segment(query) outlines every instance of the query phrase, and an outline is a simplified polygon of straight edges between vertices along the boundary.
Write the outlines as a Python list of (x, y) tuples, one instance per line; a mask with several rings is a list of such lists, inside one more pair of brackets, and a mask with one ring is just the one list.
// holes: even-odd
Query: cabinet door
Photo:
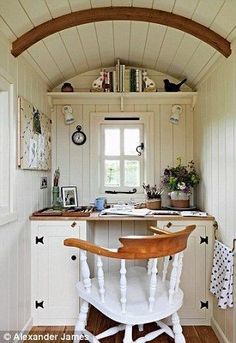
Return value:
[(79, 249), (64, 246), (63, 242), (65, 238), (71, 237), (84, 238), (84, 228), (85, 222), (78, 223), (72, 228), (70, 222), (56, 222), (39, 222), (36, 230), (36, 234), (33, 238), (34, 264), (32, 272), (33, 281), (33, 288), (34, 325), (73, 325), (78, 317), (78, 310), (79, 300), (75, 286), (79, 279)]
[[(206, 297), (206, 244), (204, 241), (206, 234), (206, 226), (198, 222), (195, 230), (191, 234), (188, 240), (187, 248), (184, 252), (183, 267), (180, 286), (184, 293), (184, 298), (183, 305), (179, 313), (183, 324), (204, 324), (207, 317), (206, 312), (207, 311), (205, 307), (201, 308), (207, 300)], [(180, 221), (174, 221), (168, 230), (173, 231), (178, 231), (183, 229), (188, 225), (196, 224), (194, 222)], [(169, 223), (164, 221), (158, 221), (158, 227), (163, 228)]]

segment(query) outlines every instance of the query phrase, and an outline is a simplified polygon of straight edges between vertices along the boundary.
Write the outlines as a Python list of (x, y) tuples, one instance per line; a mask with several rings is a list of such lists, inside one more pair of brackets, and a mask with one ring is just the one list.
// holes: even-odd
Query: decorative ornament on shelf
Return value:
[(146, 205), (147, 208), (152, 210), (156, 210), (161, 208), (161, 194), (163, 193), (163, 189), (160, 187), (155, 186), (157, 185), (151, 186), (149, 184), (145, 185), (145, 183), (143, 183), (143, 189), (145, 190), (146, 198), (147, 196)]
[(61, 88), (61, 92), (73, 92), (74, 91), (73, 87), (70, 83), (66, 82), (66, 84), (65, 82)]
[(157, 91), (156, 86), (154, 81), (148, 77), (147, 72), (145, 69), (142, 73), (143, 85), (143, 91), (146, 92), (155, 92)]
[(94, 80), (92, 84), (92, 88), (91, 91), (98, 92), (103, 92), (103, 88), (104, 72), (102, 71), (101, 70), (100, 75), (97, 79)]
[(173, 105), (171, 109), (171, 110), (170, 122), (173, 124), (178, 124), (179, 122), (181, 112), (182, 114), (183, 109), (181, 105)]
[(177, 84), (171, 82), (167, 79), (165, 79), (163, 80), (165, 88), (165, 91), (168, 92), (176, 92), (180, 91), (180, 87), (187, 81), (186, 77), (185, 79)]
[(164, 170), (164, 174), (162, 177), (162, 185), (170, 192), (169, 194), (171, 198), (171, 206), (178, 208), (189, 208), (189, 198), (191, 194), (192, 189), (200, 183), (200, 177), (195, 168), (194, 162), (192, 161), (188, 162), (187, 166), (181, 165), (181, 159), (179, 156), (177, 159), (177, 167), (169, 167)]

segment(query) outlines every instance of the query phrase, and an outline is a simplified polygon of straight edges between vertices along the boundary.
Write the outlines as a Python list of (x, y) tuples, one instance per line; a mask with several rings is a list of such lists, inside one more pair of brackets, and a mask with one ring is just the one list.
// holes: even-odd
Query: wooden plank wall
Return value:
[[(0, 301), (1, 305), (0, 318), (0, 331), (11, 330), (20, 330), (30, 324), (31, 316), (30, 289), (30, 246), (31, 244), (29, 215), (35, 210), (48, 206), (50, 199), (50, 189), (40, 189), (40, 176), (47, 176), (50, 188), (50, 172), (20, 170), (16, 168), (16, 155), (12, 164), (14, 167), (15, 176), (14, 183), (14, 202), (17, 204), (15, 210), (19, 219), (13, 222), (0, 227)], [(10, 53), (11, 45), (0, 35), (0, 77), (10, 79), (14, 86), (14, 126), (11, 132), (16, 133), (17, 117), (17, 95), (22, 96), (32, 102), (42, 111), (49, 114), (46, 94), (47, 86), (37, 74), (22, 57), (15, 59)], [(16, 136), (14, 133), (11, 138), (11, 144), (16, 148)]]
[[(198, 204), (208, 212), (215, 216), (219, 226), (219, 237), (225, 244), (231, 247), (233, 238), (236, 238), (236, 211), (235, 213), (236, 199), (235, 195), (236, 189), (236, 184), (235, 180), (236, 170), (236, 99), (235, 95), (236, 89), (236, 43), (232, 45), (233, 51), (232, 56), (227, 59), (220, 59), (215, 66), (202, 81), (198, 86), (198, 97), (196, 110), (194, 114), (194, 158), (199, 164), (202, 176), (202, 181), (199, 188), (198, 197)], [(214, 318), (225, 336), (225, 342), (236, 342), (236, 310), (220, 310), (215, 303), (214, 310)]]
[[(75, 123), (67, 127), (64, 123), (64, 119), (61, 105), (56, 105), (52, 114), (53, 126), (53, 170), (59, 166), (61, 173), (60, 185), (76, 185), (78, 189), (80, 204), (88, 204), (93, 200), (90, 195), (89, 173), (90, 169), (90, 145), (89, 141), (90, 135), (90, 112), (119, 112), (121, 107), (117, 104), (102, 104), (82, 105), (73, 103), (72, 106), (75, 119)], [(134, 99), (133, 103), (126, 104), (123, 111), (140, 112), (153, 112), (155, 124), (153, 141), (154, 141), (155, 158), (153, 162), (153, 166), (155, 178), (155, 182), (159, 184), (161, 176), (165, 167), (169, 165), (174, 165), (178, 156), (181, 156), (184, 163), (193, 159), (193, 115), (191, 105), (183, 105), (183, 112), (181, 116), (179, 125), (174, 125), (169, 122), (172, 104), (170, 99), (170, 104), (163, 104), (151, 103), (137, 104)], [(86, 142), (83, 146), (77, 146), (72, 143), (71, 136), (77, 124), (81, 125), (88, 138)]]

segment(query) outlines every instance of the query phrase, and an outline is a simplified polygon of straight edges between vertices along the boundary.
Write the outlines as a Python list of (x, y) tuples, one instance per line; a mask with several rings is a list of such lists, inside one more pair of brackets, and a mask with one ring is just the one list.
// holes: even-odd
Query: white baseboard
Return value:
[(22, 343), (22, 339), (21, 341), (20, 337), (24, 337), (23, 336), (28, 334), (32, 328), (33, 324), (33, 319), (31, 316), (28, 321), (26, 323), (22, 330), (20, 331), (18, 337), (19, 335), (19, 338), (15, 338), (13, 343), (18, 343), (20, 340)]
[(221, 343), (231, 343), (227, 338), (217, 322), (213, 317), (211, 320), (211, 326), (216, 335), (220, 342)]

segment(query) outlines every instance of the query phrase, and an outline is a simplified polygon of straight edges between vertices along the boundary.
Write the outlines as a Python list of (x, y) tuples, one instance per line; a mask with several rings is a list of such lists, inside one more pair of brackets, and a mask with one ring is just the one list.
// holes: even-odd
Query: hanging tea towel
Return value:
[(228, 307), (233, 307), (233, 252), (226, 246), (217, 240), (216, 239), (214, 246), (214, 251), (212, 271), (211, 278), (210, 287), (210, 291), (217, 297), (218, 301), (218, 306), (222, 309), (226, 309), (228, 305)]

